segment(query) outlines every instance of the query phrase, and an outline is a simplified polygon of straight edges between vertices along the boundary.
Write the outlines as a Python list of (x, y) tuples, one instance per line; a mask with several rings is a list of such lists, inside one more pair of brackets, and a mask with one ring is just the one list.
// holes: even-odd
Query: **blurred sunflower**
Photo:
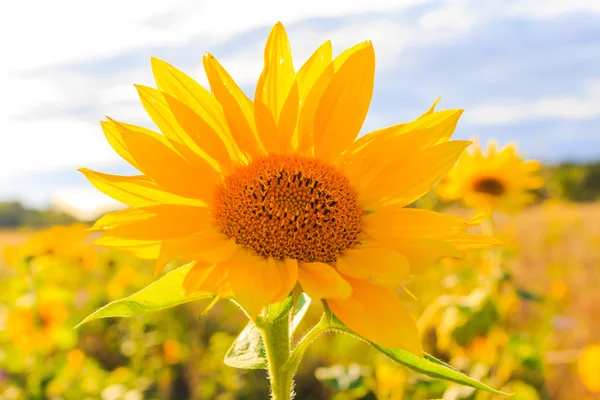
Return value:
[(89, 270), (95, 267), (97, 259), (97, 254), (95, 249), (86, 242), (87, 236), (87, 226), (83, 224), (74, 224), (70, 225), (57, 225), (45, 230), (39, 231), (34, 235), (24, 244), (17, 246), (7, 247), (4, 251), (4, 258), (9, 265), (15, 265), (24, 260), (30, 260), (36, 258), (44, 261), (57, 260), (69, 261), (79, 265)]
[(436, 187), (438, 196), (445, 201), (461, 200), (467, 205), (486, 213), (490, 213), (495, 210), (511, 213), (515, 213), (533, 201), (534, 197), (530, 190), (540, 188), (543, 184), (543, 178), (537, 175), (540, 168), (539, 162), (532, 160), (523, 160), (516, 152), (516, 145), (508, 144), (498, 151), (496, 141), (490, 140), (487, 144), (487, 155), (483, 151), (478, 142), (460, 156), (458, 163)]
[(98, 189), (131, 207), (102, 217), (93, 227), (105, 234), (95, 243), (128, 250), (144, 258), (158, 259), (158, 269), (174, 258), (192, 259), (194, 264), (184, 280), (185, 292), (206, 291), (225, 298), (234, 297), (254, 317), (266, 305), (285, 299), (298, 282), (310, 297), (325, 300), (336, 316), (357, 333), (380, 345), (406, 348), (420, 355), (422, 349), (415, 324), (395, 292), (401, 281), (442, 257), (461, 257), (463, 248), (478, 248), (498, 245), (492, 237), (464, 233), (469, 224), (465, 219), (405, 207), (426, 193), (437, 180), (448, 172), (470, 141), (449, 141), (462, 110), (434, 112), (434, 106), (415, 121), (379, 130), (356, 139), (367, 114), (374, 85), (375, 57), (370, 41), (356, 45), (333, 59), (329, 40), (320, 47), (296, 73), (293, 66), (290, 47), (284, 27), (278, 22), (269, 33), (264, 56), (265, 64), (251, 101), (210, 53), (202, 58), (212, 94), (182, 72), (161, 60), (151, 60), (158, 90), (137, 85), (143, 106), (164, 135), (110, 119), (101, 125), (114, 150), (143, 174), (135, 176), (117, 176), (81, 169)]
[(59, 300), (45, 300), (35, 307), (15, 307), (10, 310), (7, 316), (6, 325), (6, 329), (11, 340), (15, 348), (25, 351), (29, 351), (42, 350), (46, 351), (51, 350), (54, 345), (54, 333), (66, 322), (69, 312), (65, 305)]
[(598, 372), (600, 369), (600, 344), (592, 344), (585, 347), (580, 354), (577, 365), (579, 376), (587, 390), (593, 393), (600, 393), (600, 375)]

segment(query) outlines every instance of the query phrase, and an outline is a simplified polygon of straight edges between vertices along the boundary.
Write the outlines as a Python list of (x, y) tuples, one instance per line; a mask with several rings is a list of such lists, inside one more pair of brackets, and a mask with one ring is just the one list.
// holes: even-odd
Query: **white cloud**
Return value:
[(600, 80), (588, 83), (586, 92), (581, 97), (551, 97), (525, 102), (520, 100), (472, 107), (465, 114), (463, 123), (473, 125), (501, 125), (527, 121), (546, 120), (587, 120), (600, 117)]
[[(114, 73), (97, 76), (94, 72), (66, 71), (60, 67), (83, 62), (90, 64), (126, 53), (164, 46), (184, 46), (190, 43), (201, 43), (205, 50), (211, 50), (235, 36), (280, 20), (289, 27), (296, 68), (326, 39), (331, 38), (336, 53), (366, 39), (372, 40), (377, 53), (378, 74), (399, 64), (412, 63), (411, 49), (455, 42), (466, 37), (476, 28), (501, 18), (548, 19), (575, 12), (600, 13), (600, 2), (596, 0), (565, 0), (497, 1), (455, 0), (442, 1), (422, 0), (349, 0), (342, 2), (310, 0), (300, 2), (227, 0), (214, 1), (108, 0), (101, 2), (69, 0), (25, 0), (6, 3), (0, 16), (0, 37), (12, 39), (3, 41), (0, 86), (4, 90), (0, 100), (0, 182), (30, 172), (55, 170), (99, 163), (112, 163), (118, 160), (103, 138), (97, 120), (107, 115), (126, 121), (144, 124), (148, 121), (132, 83), (152, 84), (149, 63), (145, 69), (116, 69)], [(597, 87), (581, 97), (544, 98), (533, 102), (492, 103), (469, 109), (464, 120), (474, 125), (488, 125), (539, 119), (588, 119), (599, 117), (600, 91)], [(215, 54), (241, 85), (254, 85), (262, 67), (263, 37), (232, 55)], [(341, 17), (335, 24), (293, 25), (314, 17)], [(195, 69), (182, 68), (205, 84), (204, 75), (199, 64)], [(415, 4), (423, 7), (409, 18), (404, 18), (402, 11), (413, 12)], [(384, 116), (374, 114), (368, 120), (369, 127)], [(370, 13), (381, 13), (377, 18), (360, 18)], [(79, 107), (93, 107), (93, 111), (76, 111)]]
[(531, 0), (525, 1), (517, 0), (508, 10), (508, 14), (513, 15), (519, 15), (537, 19), (555, 18), (566, 14), (575, 13), (600, 13), (600, 2), (596, 0)]
[(94, 187), (61, 187), (55, 189), (51, 195), (51, 203), (54, 208), (68, 213), (81, 220), (93, 220), (108, 212), (116, 211), (125, 207), (123, 204), (99, 192)]
[(54, 119), (41, 121), (21, 121), (10, 123), (10, 131), (1, 130), (0, 163), (0, 182), (9, 180), (23, 173), (39, 171), (51, 171), (63, 168), (70, 168), (97, 163), (104, 163), (117, 161), (119, 157), (114, 153), (100, 132), (99, 124), (94, 124), (71, 119)]

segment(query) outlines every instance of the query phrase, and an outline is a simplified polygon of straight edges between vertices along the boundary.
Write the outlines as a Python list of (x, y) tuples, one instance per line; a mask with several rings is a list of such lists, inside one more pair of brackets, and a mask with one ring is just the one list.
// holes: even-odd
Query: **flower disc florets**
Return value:
[(348, 179), (333, 166), (315, 159), (294, 155), (270, 155), (238, 168), (226, 178), (224, 184), (217, 189), (214, 214), (222, 232), (261, 255), (279, 259), (290, 258), (306, 262), (333, 262), (342, 251), (353, 247), (358, 243), (362, 217), (364, 213), (358, 202), (358, 198)]
[(493, 178), (485, 178), (477, 180), (473, 183), (473, 189), (475, 192), (488, 194), (494, 196), (498, 196), (502, 195), (505, 191), (505, 186), (502, 182), (497, 179)]

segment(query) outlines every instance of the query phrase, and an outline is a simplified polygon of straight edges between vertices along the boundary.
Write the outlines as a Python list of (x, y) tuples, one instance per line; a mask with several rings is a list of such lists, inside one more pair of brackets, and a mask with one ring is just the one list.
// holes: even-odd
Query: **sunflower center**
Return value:
[(499, 196), (503, 194), (506, 189), (503, 183), (497, 179), (493, 178), (483, 178), (478, 180), (473, 183), (473, 191), (481, 193), (489, 194), (493, 196)]
[(290, 258), (306, 262), (333, 262), (342, 251), (353, 247), (358, 243), (363, 210), (358, 203), (357, 194), (351, 187), (348, 179), (333, 166), (315, 159), (294, 155), (270, 155), (235, 169), (217, 190), (214, 213), (222, 232), (261, 255), (279, 259)]

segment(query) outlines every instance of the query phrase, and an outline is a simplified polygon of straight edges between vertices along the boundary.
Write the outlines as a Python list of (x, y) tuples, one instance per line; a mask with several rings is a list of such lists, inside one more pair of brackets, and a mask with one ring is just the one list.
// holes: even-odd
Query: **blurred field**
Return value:
[[(0, 399), (212, 399), (263, 399), (269, 397), (265, 372), (235, 370), (221, 363), (225, 352), (246, 321), (233, 305), (223, 300), (204, 317), (199, 317), (207, 302), (199, 302), (145, 316), (128, 319), (109, 319), (92, 322), (75, 331), (71, 328), (92, 311), (110, 301), (130, 294), (152, 281), (152, 265), (118, 253), (93, 248), (94, 258), (85, 252), (66, 260), (54, 260), (50, 249), (39, 258), (0, 267), (0, 362)], [(432, 313), (432, 324), (421, 321), (428, 351), (492, 386), (517, 392), (515, 399), (598, 399), (599, 394), (584, 385), (577, 368), (581, 350), (587, 345), (600, 342), (600, 269), (600, 204), (574, 204), (549, 201), (512, 217), (500, 216), (495, 219), (495, 234), (507, 244), (507, 249), (473, 255), (464, 260), (444, 262), (407, 284), (418, 300), (405, 299), (416, 315), (423, 315), (439, 297), (460, 299), (458, 308), (451, 301)], [(417, 375), (391, 362), (367, 346), (348, 337), (330, 336), (318, 339), (301, 364), (296, 387), (297, 399), (491, 399), (495, 397)], [(32, 233), (23, 231), (0, 231), (0, 248), (24, 243)], [(480, 291), (494, 266), (500, 267), (505, 277), (501, 285), (482, 297)], [(299, 330), (306, 329), (320, 316), (320, 305), (314, 305)]]
[(12, 230), (0, 230), (0, 245), (4, 247), (8, 245), (16, 245), (24, 243), (27, 239), (27, 238), (31, 236), (31, 233), (27, 232)]

